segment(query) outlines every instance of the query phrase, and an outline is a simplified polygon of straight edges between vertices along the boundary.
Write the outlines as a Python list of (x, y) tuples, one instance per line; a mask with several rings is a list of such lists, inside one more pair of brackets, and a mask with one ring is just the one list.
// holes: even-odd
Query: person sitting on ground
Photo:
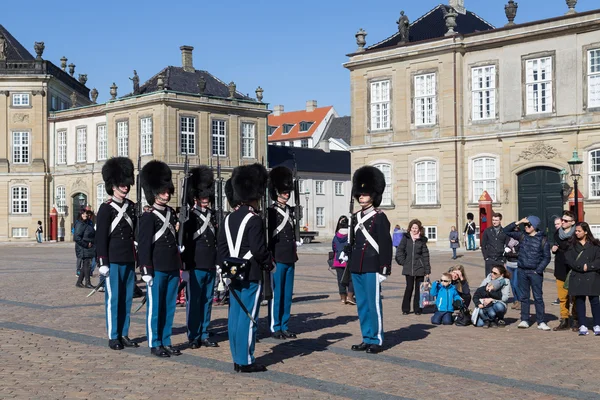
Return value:
[(503, 320), (504, 313), (506, 312), (506, 306), (496, 305), (496, 302), (501, 299), (502, 295), (501, 290), (504, 284), (503, 280), (493, 280), (484, 286), (479, 287), (475, 292), (474, 297), (474, 302), (479, 311), (476, 322), (476, 326), (486, 328), (498, 326), (498, 321)]
[[(485, 289), (490, 282), (498, 281), (500, 285), (500, 296), (491, 297), (492, 301), (485, 301), (486, 305), (491, 305), (492, 307), (487, 309), (483, 314), (480, 310), (476, 324), (481, 324), (477, 326), (491, 327), (495, 327), (498, 325), (505, 325), (504, 316), (507, 310), (507, 302), (509, 297), (510, 281), (511, 275), (503, 265), (496, 265), (492, 267), (492, 271), (482, 282), (480, 287), (476, 290)], [(483, 297), (477, 297), (477, 290), (473, 298), (476, 309), (477, 307), (478, 309), (481, 302), (479, 300)], [(490, 324), (480, 323), (479, 320), (487, 321)]]
[(431, 323), (437, 325), (452, 325), (453, 321), (454, 303), (458, 301), (458, 302), (462, 303), (462, 299), (456, 289), (452, 284), (452, 277), (450, 273), (443, 273), (440, 280), (431, 284), (430, 295), (436, 296), (436, 305), (437, 309), (431, 319)]
[(472, 297), (470, 291), (470, 289), (466, 273), (463, 265), (456, 265), (452, 267), (451, 266), (448, 272), (452, 275), (452, 284), (456, 289), (462, 299), (464, 305), (467, 309), (470, 305)]

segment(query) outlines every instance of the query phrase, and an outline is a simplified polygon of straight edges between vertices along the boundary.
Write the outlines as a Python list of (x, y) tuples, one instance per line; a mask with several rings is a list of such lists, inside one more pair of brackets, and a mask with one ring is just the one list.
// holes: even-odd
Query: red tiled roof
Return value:
[[(273, 134), (268, 137), (268, 141), (272, 142), (294, 140), (306, 138), (310, 138), (318, 127), (323, 121), (327, 114), (332, 110), (333, 106), (328, 106), (317, 108), (312, 113), (305, 110), (286, 112), (280, 114), (279, 116), (269, 115), (268, 120), (268, 125), (277, 128)], [(314, 122), (307, 132), (300, 132), (300, 122)], [(294, 124), (293, 128), (286, 134), (283, 134), (283, 124)]]

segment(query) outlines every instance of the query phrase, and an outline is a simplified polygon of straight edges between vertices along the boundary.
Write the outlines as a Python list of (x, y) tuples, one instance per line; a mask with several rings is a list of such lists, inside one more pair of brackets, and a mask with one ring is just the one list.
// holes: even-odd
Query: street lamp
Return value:
[(562, 185), (561, 196), (562, 203), (564, 206), (565, 200), (570, 192), (570, 186), (567, 181), (567, 176), (569, 173), (564, 167), (559, 173), (561, 180), (561, 187)]
[(581, 168), (583, 160), (579, 159), (577, 149), (576, 147), (573, 152), (573, 156), (568, 162), (571, 174), (571, 177), (574, 183), (574, 209), (575, 221), (579, 223), (578, 216), (579, 218), (578, 211), (578, 181), (581, 176)]
[(305, 214), (306, 218), (305, 223), (304, 225), (308, 227), (309, 215), (308, 213), (309, 209), (309, 197), (310, 193), (308, 189), (306, 189), (304, 193), (306, 202), (306, 209)]
[(81, 211), (86, 205), (86, 199), (85, 197), (81, 192), (78, 197), (78, 199), (80, 207), (79, 213), (81, 213)]

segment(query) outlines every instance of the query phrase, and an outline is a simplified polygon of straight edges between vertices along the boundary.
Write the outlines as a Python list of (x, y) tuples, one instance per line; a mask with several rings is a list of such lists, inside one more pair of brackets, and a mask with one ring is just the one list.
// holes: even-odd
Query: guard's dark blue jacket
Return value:
[(153, 207), (148, 209), (140, 218), (138, 250), (140, 265), (140, 270), (144, 276), (145, 274), (153, 275), (153, 270), (165, 272), (181, 269), (181, 260), (177, 243), (177, 239), (173, 234), (170, 229), (166, 229), (164, 233), (154, 242), (153, 240), (155, 233), (161, 229), (163, 222), (152, 212), (156, 210), (166, 218), (167, 210), (171, 211), (170, 222), (174, 229), (177, 222), (175, 211), (170, 207), (166, 206), (163, 211)]
[[(349, 261), (350, 271), (354, 273), (377, 272), (382, 273), (384, 267), (391, 268), (392, 254), (392, 241), (390, 231), (390, 223), (386, 215), (381, 210), (376, 210), (375, 215), (368, 220), (364, 222), (364, 225), (379, 247), (379, 252), (370, 244), (360, 228), (352, 232), (353, 238), (352, 249)], [(353, 228), (357, 226), (357, 214), (364, 212), (360, 211), (352, 216), (353, 220), (352, 224)], [(371, 210), (370, 208), (367, 213)]]
[[(268, 225), (269, 237), (268, 241), (270, 250), (276, 262), (291, 264), (296, 262), (298, 260), (295, 233), (294, 207), (290, 207), (286, 203), (285, 208), (278, 204), (273, 204), (268, 209)], [(276, 209), (276, 207), (281, 207), (283, 211), (288, 210), (289, 214), (289, 220), (278, 234), (273, 236), (274, 232), (284, 219), (284, 216), (279, 213)]]
[(127, 199), (123, 201), (128, 204), (126, 212), (133, 222), (133, 229), (126, 220), (122, 218), (111, 234), (110, 230), (113, 221), (118, 215), (117, 210), (110, 205), (114, 202), (121, 208), (124, 203), (118, 203), (114, 199), (110, 199), (100, 206), (96, 219), (96, 253), (99, 266), (106, 266), (110, 263), (124, 264), (129, 263), (134, 263), (136, 259), (135, 247), (134, 243), (135, 237), (135, 228), (137, 221), (135, 210), (135, 203)]
[[(183, 253), (184, 267), (185, 270), (199, 269), (206, 270), (214, 270), (216, 267), (216, 259), (217, 253), (216, 246), (217, 224), (215, 211), (210, 209), (203, 209), (194, 207), (190, 212), (188, 221), (185, 222), (184, 241), (185, 249)], [(194, 239), (195, 234), (200, 230), (204, 223), (196, 213), (197, 211), (205, 217), (210, 213), (210, 221), (215, 231), (214, 235), (210, 227), (206, 227), (203, 233)]]

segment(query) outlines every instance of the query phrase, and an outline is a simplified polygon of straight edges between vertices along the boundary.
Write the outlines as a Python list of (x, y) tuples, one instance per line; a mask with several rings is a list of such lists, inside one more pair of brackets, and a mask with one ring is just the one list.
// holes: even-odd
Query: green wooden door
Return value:
[(540, 230), (545, 231), (551, 238), (554, 230), (552, 216), (561, 216), (563, 208), (562, 193), (562, 188), (559, 170), (549, 167), (537, 167), (524, 171), (518, 175), (518, 219), (531, 215), (538, 216), (541, 220)]

